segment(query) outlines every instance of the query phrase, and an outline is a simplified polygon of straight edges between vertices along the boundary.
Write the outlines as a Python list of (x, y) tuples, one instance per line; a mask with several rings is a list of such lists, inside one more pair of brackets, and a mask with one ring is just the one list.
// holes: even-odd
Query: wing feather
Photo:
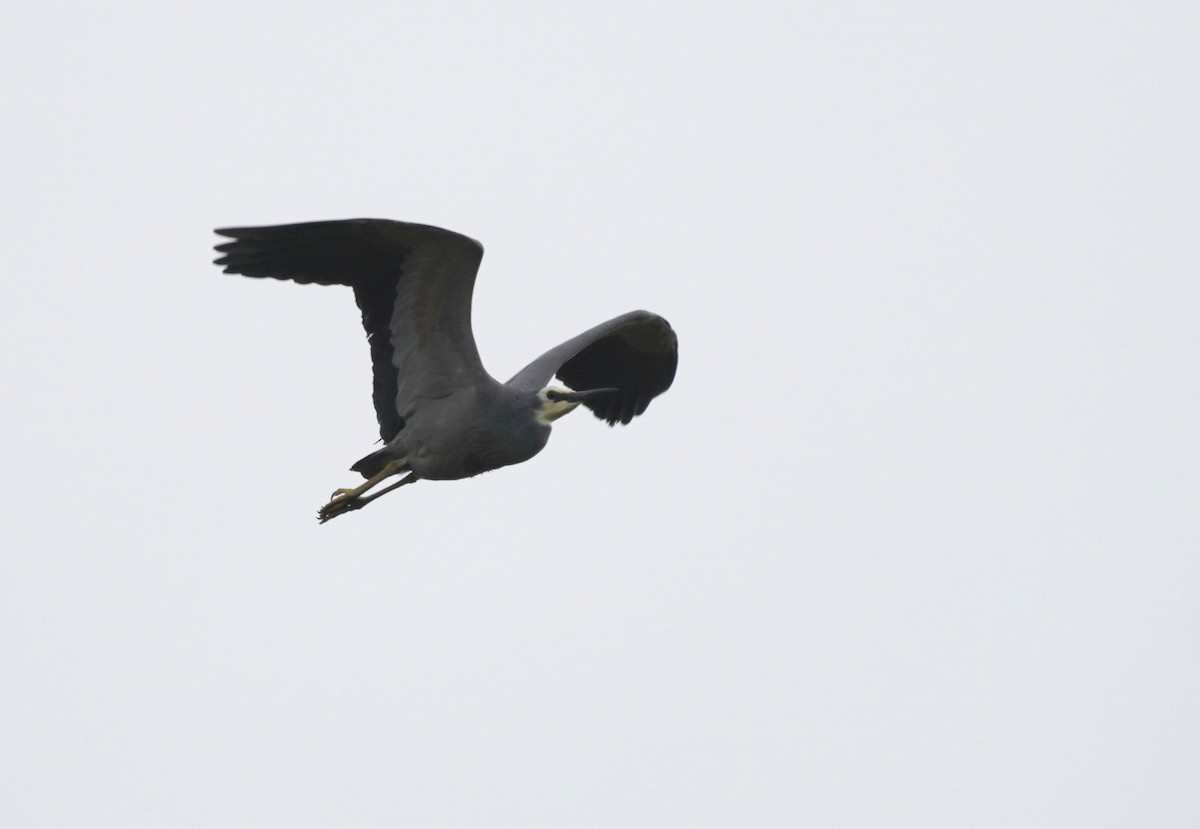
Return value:
[(486, 378), (471, 329), (471, 305), (474, 282), (482, 256), (482, 245), (465, 236), (433, 226), (376, 219), (355, 219), (257, 227), (220, 228), (215, 232), (233, 239), (215, 247), (223, 255), (214, 261), (228, 273), (327, 285), (338, 284), (352, 286), (370, 346), (373, 369), (373, 398), (382, 439), (389, 442), (404, 426), (404, 414), (418, 396), (436, 395)]
[(651, 401), (670, 387), (675, 375), (678, 358), (678, 344), (675, 332), (664, 318), (647, 311), (634, 311), (607, 321), (555, 347), (532, 362), (509, 381), (509, 385), (531, 391), (545, 387), (552, 377), (556, 377), (570, 387), (580, 391), (596, 388), (617, 388), (619, 392), (584, 403), (595, 415), (613, 425), (617, 423), (628, 424), (635, 417), (645, 412)]

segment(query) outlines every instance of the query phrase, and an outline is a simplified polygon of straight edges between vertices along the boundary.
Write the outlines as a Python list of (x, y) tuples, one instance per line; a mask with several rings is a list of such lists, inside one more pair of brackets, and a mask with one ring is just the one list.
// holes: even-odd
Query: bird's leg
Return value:
[(389, 462), (375, 475), (369, 478), (360, 485), (354, 488), (336, 489), (330, 498), (336, 500), (344, 498), (353, 498), (358, 497), (384, 480), (403, 471), (407, 465), (407, 458), (400, 458)]
[(387, 478), (400, 473), (407, 468), (407, 458), (400, 458), (389, 462), (376, 474), (365, 481), (359, 486), (352, 488), (338, 489), (333, 492), (330, 500), (321, 510), (321, 515), (332, 509), (336, 505), (351, 501), (361, 500), (360, 496)]
[(400, 487), (416, 481), (420, 479), (416, 473), (411, 473), (399, 481), (393, 483), (388, 486), (365, 497), (357, 499), (359, 506), (364, 506), (374, 500)]
[(336, 498), (319, 510), (319, 520), (322, 524), (331, 519), (346, 512), (357, 510), (379, 497), (401, 486), (420, 480), (416, 473), (411, 473), (403, 479), (388, 486), (381, 490), (366, 497), (346, 497)]

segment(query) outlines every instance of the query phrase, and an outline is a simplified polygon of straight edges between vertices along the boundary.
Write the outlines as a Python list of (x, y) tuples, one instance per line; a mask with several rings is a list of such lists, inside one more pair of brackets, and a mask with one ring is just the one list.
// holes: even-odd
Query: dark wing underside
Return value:
[(615, 388), (620, 391), (583, 403), (597, 416), (612, 425), (618, 422), (626, 424), (645, 411), (653, 398), (666, 391), (673, 383), (678, 359), (677, 336), (665, 319), (648, 311), (634, 311), (605, 322), (555, 347), (531, 363), (509, 381), (509, 385), (532, 391), (543, 389), (554, 376), (576, 391), (598, 388)]
[(326, 285), (339, 284), (352, 286), (371, 350), (373, 370), (373, 399), (383, 441), (391, 441), (404, 425), (404, 414), (416, 396), (437, 396), (485, 377), (470, 325), (473, 286), (483, 247), (467, 237), (432, 226), (375, 219), (357, 219), (270, 226), (217, 229), (217, 233), (234, 239), (215, 248), (224, 255), (214, 261), (228, 273)]

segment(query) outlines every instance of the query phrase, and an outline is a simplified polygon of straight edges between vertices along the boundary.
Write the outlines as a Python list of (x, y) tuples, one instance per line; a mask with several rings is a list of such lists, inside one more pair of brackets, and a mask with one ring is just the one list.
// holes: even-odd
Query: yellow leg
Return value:
[(333, 492), (330, 499), (335, 500), (345, 498), (358, 497), (385, 479), (401, 472), (407, 463), (406, 458), (390, 461), (378, 474), (369, 478), (359, 486), (352, 488), (339, 488)]
[[(390, 462), (379, 472), (357, 487), (335, 490), (330, 501), (319, 510), (319, 517), (322, 523), (345, 512), (358, 509), (385, 492), (390, 491), (400, 484), (389, 487), (374, 496), (363, 498), (362, 495), (389, 477), (399, 474), (407, 468), (407, 459), (401, 458)], [(408, 476), (402, 483), (406, 483), (416, 479), (415, 473)]]

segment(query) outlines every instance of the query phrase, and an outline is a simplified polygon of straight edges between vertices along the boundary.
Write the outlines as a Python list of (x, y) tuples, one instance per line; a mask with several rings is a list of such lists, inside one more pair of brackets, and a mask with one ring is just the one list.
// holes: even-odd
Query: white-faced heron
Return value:
[[(677, 336), (664, 318), (646, 311), (634, 311), (609, 320), (547, 351), (502, 385), (483, 369), (471, 327), (472, 291), (483, 250), (478, 241), (433, 226), (376, 219), (357, 219), (216, 230), (234, 241), (216, 245), (225, 273), (351, 287), (362, 315), (373, 362), (373, 398), (383, 446), (351, 466), (367, 480), (358, 487), (337, 490), (318, 514), (321, 522), (359, 508), (391, 490), (420, 479), (457, 480), (530, 459), (546, 445), (553, 421), (582, 404), (610, 424), (628, 424), (673, 383), (677, 362)], [(365, 494), (387, 478), (407, 473), (402, 479), (370, 494)], [(571, 389), (547, 385), (554, 376)]]

